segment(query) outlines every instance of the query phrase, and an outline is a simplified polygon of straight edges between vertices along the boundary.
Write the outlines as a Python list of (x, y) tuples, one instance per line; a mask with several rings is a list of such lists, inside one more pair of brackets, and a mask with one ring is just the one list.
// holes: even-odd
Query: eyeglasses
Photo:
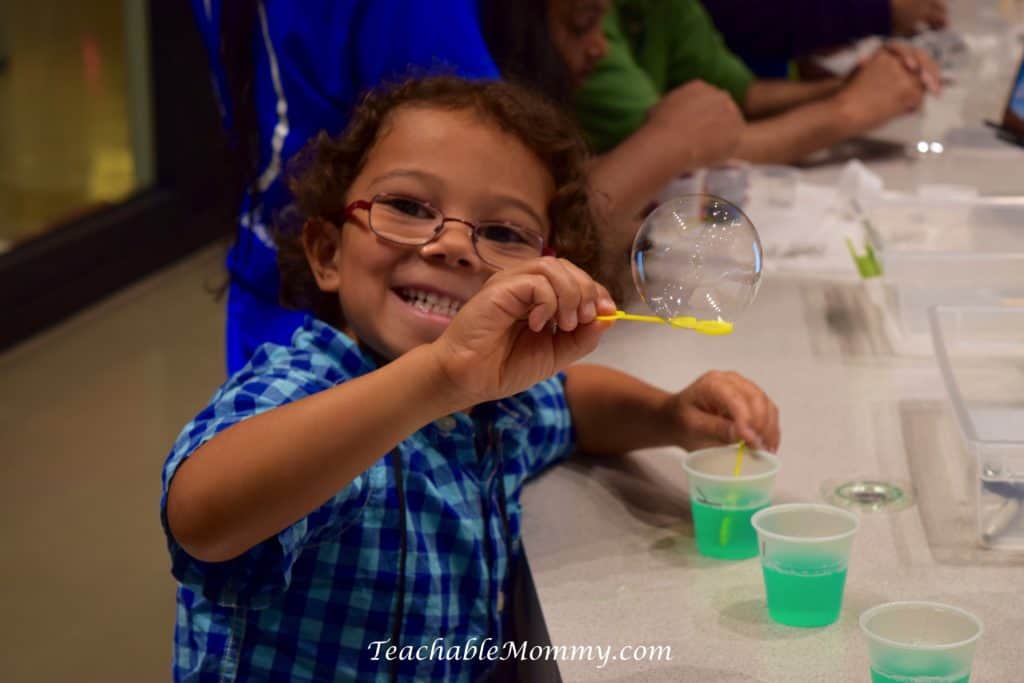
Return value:
[(359, 200), (350, 203), (345, 210), (345, 218), (350, 220), (355, 210), (368, 210), (368, 228), (381, 239), (394, 243), (409, 246), (424, 246), (439, 239), (447, 222), (461, 223), (470, 229), (474, 249), (481, 260), (496, 269), (502, 269), (541, 255), (551, 255), (555, 251), (545, 246), (545, 238), (538, 232), (509, 223), (489, 221), (476, 224), (460, 218), (446, 217), (437, 209), (422, 201), (402, 196), (389, 194), (378, 194), (369, 201)]

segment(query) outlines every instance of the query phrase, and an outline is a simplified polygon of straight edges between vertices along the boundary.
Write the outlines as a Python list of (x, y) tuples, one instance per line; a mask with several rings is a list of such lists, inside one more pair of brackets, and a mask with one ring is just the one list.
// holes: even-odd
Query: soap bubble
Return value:
[(710, 195), (686, 195), (666, 201), (649, 214), (635, 236), (632, 251), (632, 269), (634, 284), (648, 306), (660, 317), (669, 321), (683, 317), (732, 323), (755, 299), (762, 275), (763, 257), (760, 239), (751, 221), (739, 208), (720, 198)]

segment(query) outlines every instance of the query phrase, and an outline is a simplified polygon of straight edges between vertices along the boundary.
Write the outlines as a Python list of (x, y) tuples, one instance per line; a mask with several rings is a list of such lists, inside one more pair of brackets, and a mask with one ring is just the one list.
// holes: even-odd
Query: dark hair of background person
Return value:
[(255, 182), (258, 173), (259, 149), (258, 122), (254, 91), (254, 70), (252, 48), (257, 22), (259, 0), (224, 0), (222, 6), (220, 51), (226, 79), (227, 101), (220, 104), (226, 108), (232, 125), (226, 132), (233, 162), (230, 169), (230, 182), (227, 189), (231, 194), (236, 207), (245, 189)]
[(548, 5), (553, 0), (481, 0), (478, 6), (482, 33), (493, 60), (504, 78), (543, 95), (559, 106), (569, 107), (571, 103), (571, 79), (568, 69), (553, 43), (549, 23)]

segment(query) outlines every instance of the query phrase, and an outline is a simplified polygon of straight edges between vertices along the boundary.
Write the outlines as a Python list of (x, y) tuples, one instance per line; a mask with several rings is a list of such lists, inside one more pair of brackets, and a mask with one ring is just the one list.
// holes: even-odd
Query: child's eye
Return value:
[(530, 244), (531, 240), (519, 229), (512, 226), (500, 224), (481, 224), (479, 227), (479, 238), (493, 242), (512, 245), (519, 244)]
[(386, 197), (378, 200), (382, 207), (386, 208), (393, 212), (399, 213), (409, 217), (426, 220), (431, 220), (436, 218), (436, 213), (421, 202), (410, 199), (398, 197)]

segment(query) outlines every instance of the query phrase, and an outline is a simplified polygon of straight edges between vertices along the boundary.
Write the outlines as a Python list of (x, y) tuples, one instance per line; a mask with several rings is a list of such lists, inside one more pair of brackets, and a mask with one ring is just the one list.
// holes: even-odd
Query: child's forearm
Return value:
[(795, 109), (749, 124), (745, 130), (736, 157), (755, 163), (794, 163), (821, 149), (829, 147), (866, 130), (852, 116), (848, 116), (837, 98), (833, 97), (804, 105)]
[(751, 119), (774, 115), (834, 95), (842, 89), (843, 81), (835, 77), (813, 81), (801, 81), (797, 82), (786, 80), (760, 79), (751, 84), (746, 93), (743, 105), (743, 112)]
[(669, 404), (673, 395), (636, 378), (609, 368), (593, 365), (574, 365), (567, 370), (566, 387), (567, 400), (571, 412), (579, 450), (590, 453), (621, 453), (633, 450), (670, 444), (676, 442)]
[(185, 461), (177, 471), (169, 489), (167, 507), (169, 525), (177, 541), (193, 556), (206, 561), (224, 561), (239, 555), (314, 511), (409, 435), (436, 418), (464, 407), (456, 397), (439, 391), (446, 383), (428, 347), (417, 348), (378, 370), (325, 391), (247, 419), (218, 434)]

